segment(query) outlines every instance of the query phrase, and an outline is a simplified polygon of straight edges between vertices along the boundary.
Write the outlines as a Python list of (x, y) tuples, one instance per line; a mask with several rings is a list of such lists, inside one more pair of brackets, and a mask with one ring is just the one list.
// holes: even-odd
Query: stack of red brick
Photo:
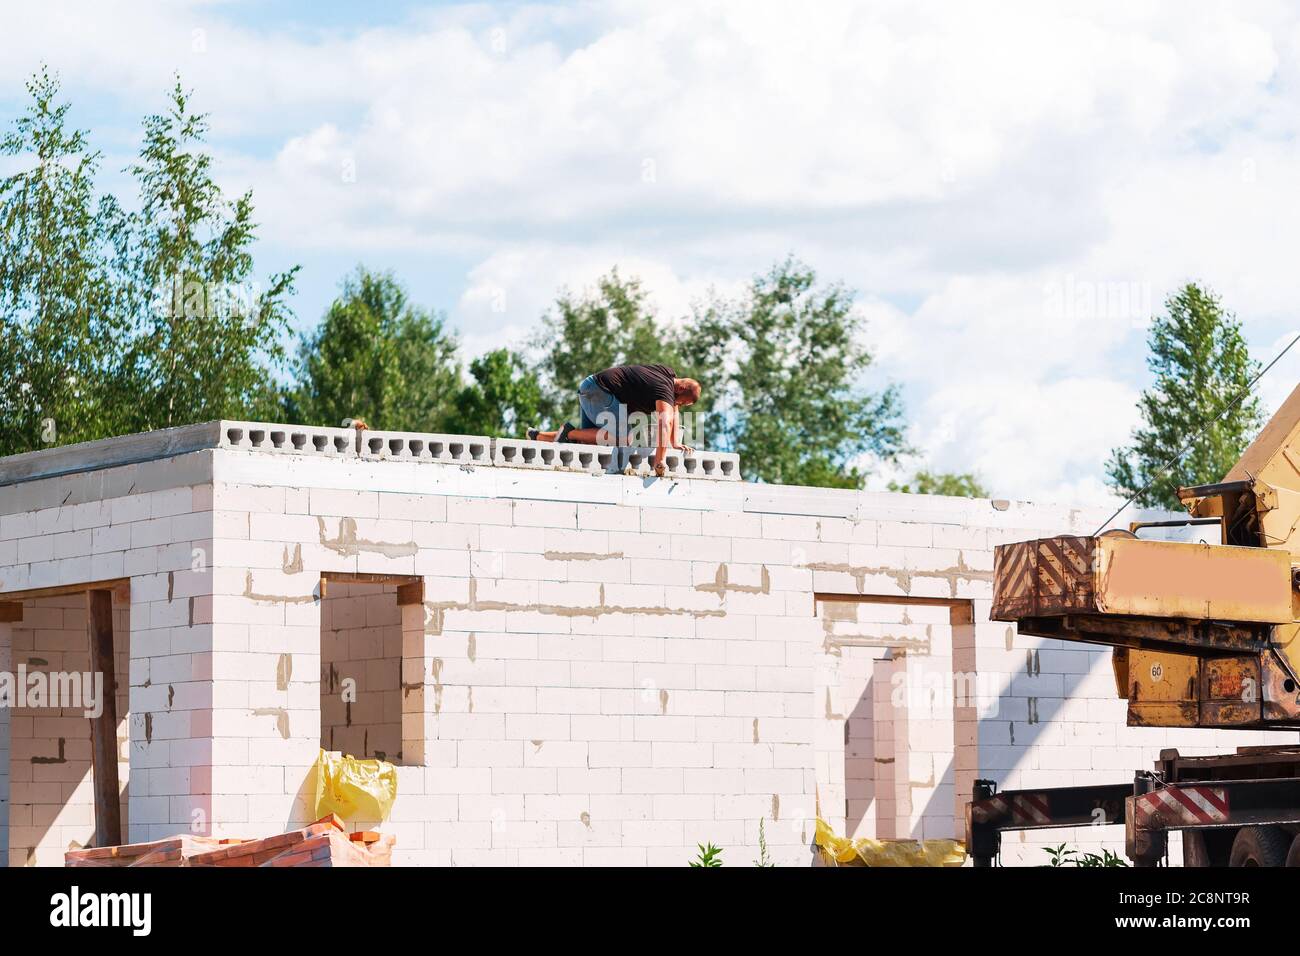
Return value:
[(349, 867), (390, 866), (395, 837), (371, 831), (348, 832), (339, 818), (332, 814), (304, 828), (263, 839), (244, 840), (182, 835), (154, 842), (67, 851), (64, 864), (69, 867), (144, 867), (158, 866), (209, 867)]

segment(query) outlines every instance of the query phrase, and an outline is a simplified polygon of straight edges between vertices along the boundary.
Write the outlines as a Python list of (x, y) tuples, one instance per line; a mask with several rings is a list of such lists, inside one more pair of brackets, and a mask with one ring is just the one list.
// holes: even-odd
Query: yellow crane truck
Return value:
[[(1221, 482), (1177, 491), (1190, 516), (1179, 521), (1139, 522), (1090, 537), (1062, 536), (997, 546), (991, 618), (1016, 624), (1021, 634), (1110, 646), (1117, 694), (1128, 701), (1129, 726), (1300, 730), (1300, 390), (1298, 386)], [(1155, 866), (1166, 856), (1168, 831), (1182, 831), (1185, 866), (1300, 866), (1300, 744), (1239, 748), (1232, 754), (1182, 757), (1176, 750), (1163, 750), (1153, 770), (1136, 772), (1132, 783), (999, 792), (994, 781), (978, 780), (966, 812), (967, 847), (975, 866), (994, 865), (1003, 831), (1123, 822), (1128, 856), (1136, 866)], [(1155, 539), (1157, 526), (1207, 524), (1198, 543)]]

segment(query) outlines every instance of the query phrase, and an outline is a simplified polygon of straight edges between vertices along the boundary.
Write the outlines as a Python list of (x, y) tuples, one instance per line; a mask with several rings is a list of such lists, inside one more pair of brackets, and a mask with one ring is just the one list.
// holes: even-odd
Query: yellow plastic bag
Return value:
[(377, 759), (361, 759), (345, 756), (339, 752), (328, 752), (321, 749), (317, 763), (315, 813), (318, 818), (334, 813), (344, 819), (362, 819), (370, 821), (382, 821), (388, 817), (397, 793), (397, 775), (394, 765)]
[(830, 866), (905, 867), (959, 867), (965, 862), (966, 852), (963, 842), (949, 839), (883, 841), (867, 838), (852, 840), (837, 836), (825, 821), (818, 817), (816, 824), (816, 844), (821, 849), (824, 861)]

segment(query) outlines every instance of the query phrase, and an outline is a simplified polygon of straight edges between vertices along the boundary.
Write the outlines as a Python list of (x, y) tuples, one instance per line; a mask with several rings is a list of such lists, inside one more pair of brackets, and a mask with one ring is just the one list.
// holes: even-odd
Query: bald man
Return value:
[(631, 413), (639, 413), (656, 416), (656, 450), (652, 464), (657, 475), (664, 475), (663, 461), (669, 447), (690, 454), (692, 449), (682, 443), (681, 419), (678, 410), (699, 401), (702, 386), (695, 379), (676, 377), (674, 370), (663, 364), (615, 366), (589, 376), (579, 386), (579, 402), (582, 420), (581, 427), (575, 428), (568, 422), (558, 431), (528, 430), (528, 437), (533, 440), (612, 445), (625, 443), (623, 429)]

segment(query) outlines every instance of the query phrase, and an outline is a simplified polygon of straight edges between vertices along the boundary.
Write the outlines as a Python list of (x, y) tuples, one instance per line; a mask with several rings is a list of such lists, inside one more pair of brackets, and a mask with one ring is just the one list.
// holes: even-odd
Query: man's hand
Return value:
[(666, 466), (664, 461), (667, 449), (666, 446), (661, 445), (657, 447), (652, 460), (653, 471), (656, 476), (662, 478), (666, 476), (667, 472)]

